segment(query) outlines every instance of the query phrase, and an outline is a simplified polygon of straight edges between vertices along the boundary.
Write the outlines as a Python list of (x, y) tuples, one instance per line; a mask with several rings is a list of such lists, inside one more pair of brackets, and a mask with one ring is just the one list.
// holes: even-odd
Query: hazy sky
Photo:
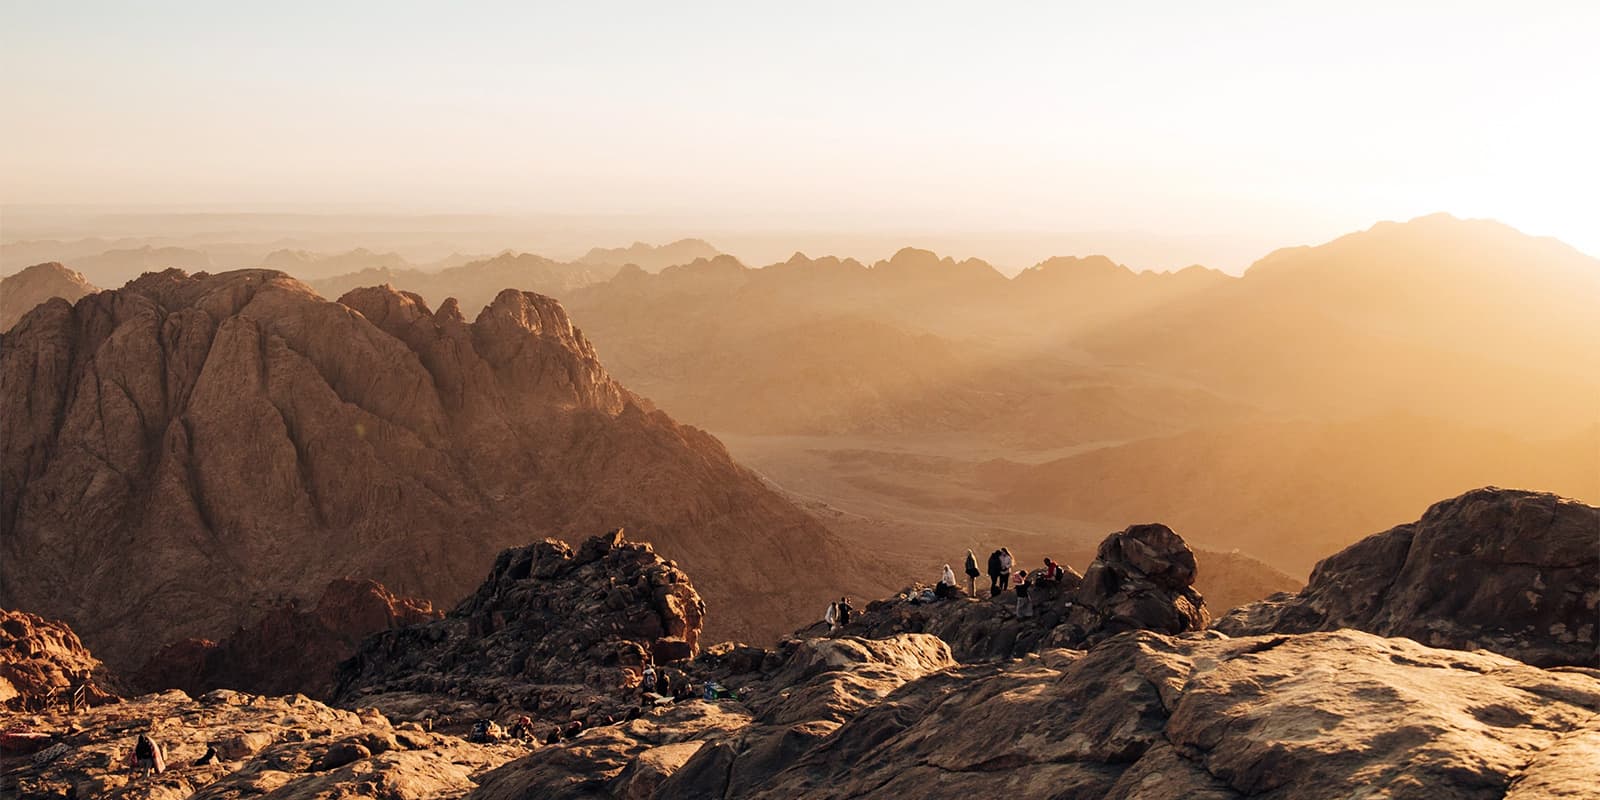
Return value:
[(646, 214), (714, 227), (1036, 231), (1141, 230), (1177, 235), (1249, 233), (1294, 243), (1434, 211), (1493, 217), (1600, 254), (1600, 3), (1342, 2), (765, 3), (42, 2), (0, 0), (0, 203), (311, 204), (406, 210)]

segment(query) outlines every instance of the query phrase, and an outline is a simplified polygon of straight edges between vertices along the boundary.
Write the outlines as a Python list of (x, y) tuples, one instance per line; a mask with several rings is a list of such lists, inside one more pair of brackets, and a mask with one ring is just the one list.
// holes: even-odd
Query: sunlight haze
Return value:
[(821, 231), (902, 234), (1100, 231), (1230, 239), (1232, 247), (1194, 247), (1195, 258), (1145, 266), (1173, 268), (1210, 255), (1233, 273), (1282, 242), (1313, 243), (1377, 221), (1441, 212), (1494, 219), (1600, 253), (1600, 155), (1593, 77), (1600, 73), (1600, 5), (1443, 3), (1019, 4), (1007, 6), (831, 3), (793, 7), (738, 3), (478, 4), (27, 4), (7, 1), (0, 41), (1, 201), (11, 208), (51, 205), (344, 209), (636, 216), (693, 236), (713, 231)]

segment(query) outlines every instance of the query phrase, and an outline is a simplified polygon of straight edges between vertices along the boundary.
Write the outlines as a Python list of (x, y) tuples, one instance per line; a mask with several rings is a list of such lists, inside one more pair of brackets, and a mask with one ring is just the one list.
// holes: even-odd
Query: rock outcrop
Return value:
[(368, 639), (340, 670), (336, 695), (341, 702), (376, 706), (399, 714), (428, 712), (414, 707), (418, 699), (438, 693), (482, 705), (488, 713), (526, 713), (553, 720), (622, 715), (626, 707), (637, 704), (637, 690), (645, 665), (687, 661), (697, 653), (706, 607), (687, 575), (644, 543), (629, 542), (620, 530), (584, 541), (576, 550), (559, 541), (547, 540), (501, 553), (484, 584), (444, 619), (385, 632)]
[(119, 681), (83, 645), (75, 633), (65, 623), (45, 619), (34, 614), (0, 609), (0, 707), (15, 710), (37, 710), (59, 703), (70, 703), (70, 694), (79, 687), (83, 687), (83, 700), (91, 705), (115, 700), (122, 688)]
[[(148, 695), (70, 716), (63, 711), (25, 717), (0, 713), (0, 726), (22, 725), (53, 734), (56, 743), (27, 759), (8, 760), (0, 786), (0, 796), (24, 798), (72, 797), (123, 800), (270, 798), (274, 800), (330, 800), (353, 797), (393, 800), (460, 796), (477, 785), (476, 777), (528, 752), (528, 743), (471, 744), (459, 737), (464, 727), (447, 733), (408, 724), (394, 724), (373, 709), (347, 710), (332, 708), (298, 695), (271, 698), (218, 689), (195, 700), (179, 691)], [(164, 749), (167, 768), (163, 774), (141, 777), (124, 766), (139, 734), (147, 734)], [(199, 764), (210, 749), (215, 757)]]
[[(873, 581), (827, 530), (734, 463), (714, 437), (676, 423), (613, 381), (560, 305), (547, 297), (507, 290), (470, 322), (453, 301), (432, 312), (418, 297), (383, 288), (355, 290), (333, 304), (282, 273), (259, 270), (190, 275), (174, 270), (144, 276), (120, 289), (38, 307), (0, 341), (0, 408), (7, 426), (0, 453), (0, 603), (65, 618), (112, 667), (137, 668), (163, 643), (194, 637), (218, 640), (289, 598), (310, 606), (330, 580), (351, 574), (371, 578), (399, 593), (451, 606), (475, 588), (498, 551), (539, 537), (627, 526), (697, 575), (721, 638), (765, 639), (794, 628), (834, 591), (869, 589)], [(810, 585), (797, 576), (834, 575), (834, 586)]]
[(1487, 649), (1539, 666), (1570, 665), (1600, 667), (1596, 628), (1600, 616), (1600, 508), (1550, 494), (1489, 487), (1435, 504), (1418, 520), (1369, 537), (1319, 563), (1304, 591), (1241, 607), (1217, 622), (1216, 628), (1232, 635), (1304, 632), (1354, 628), (1388, 636), (1404, 636), (1431, 646), (1466, 650)]
[(0, 280), (0, 332), (7, 331), (34, 307), (53, 298), (60, 298), (70, 304), (88, 294), (98, 291), (83, 275), (56, 262), (33, 265)]
[(1104, 540), (1071, 600), (1064, 626), (1053, 634), (1055, 643), (1070, 646), (1089, 645), (1124, 631), (1143, 630), (1172, 634), (1203, 630), (1211, 621), (1202, 596), (1192, 587), (1198, 571), (1196, 556), (1183, 539), (1164, 524), (1135, 525)]
[(311, 610), (302, 610), (292, 602), (271, 611), (252, 627), (239, 629), (220, 642), (194, 638), (166, 645), (129, 680), (147, 692), (178, 688), (195, 697), (213, 689), (225, 688), (267, 695), (303, 694), (324, 700), (331, 695), (335, 670), (340, 662), (353, 655), (358, 645), (369, 635), (400, 626), (420, 624), (442, 616), (426, 601), (397, 597), (375, 581), (341, 578), (330, 583)]

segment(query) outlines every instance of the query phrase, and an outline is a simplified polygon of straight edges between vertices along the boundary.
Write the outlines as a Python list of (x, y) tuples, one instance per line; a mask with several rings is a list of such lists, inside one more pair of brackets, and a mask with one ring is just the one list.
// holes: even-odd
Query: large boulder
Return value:
[(1303, 591), (1242, 607), (1218, 621), (1215, 627), (1234, 636), (1356, 628), (1386, 636), (1404, 636), (1432, 646), (1466, 650), (1487, 649), (1539, 666), (1600, 666), (1596, 626), (1600, 618), (1600, 508), (1551, 494), (1488, 487), (1435, 504), (1418, 520), (1369, 537), (1319, 563)]
[(1163, 524), (1135, 525), (1107, 537), (1101, 544), (1096, 557), (1085, 572), (1080, 586), (1071, 598), (1064, 623), (1052, 633), (1052, 643), (1069, 647), (1091, 644), (1123, 631), (1144, 630), (1173, 634), (1204, 629), (1211, 621), (1202, 596), (1192, 587), (1198, 571), (1196, 555), (1180, 536)]
[(627, 540), (620, 529), (586, 540), (576, 550), (557, 540), (547, 540), (501, 552), (485, 582), (442, 620), (384, 631), (366, 640), (339, 671), (335, 696), (342, 701), (385, 707), (398, 696), (446, 694), (494, 708), (563, 720), (575, 711), (586, 716), (620, 715), (636, 693), (644, 666), (685, 660), (697, 654), (706, 606), (686, 574), (645, 544)]

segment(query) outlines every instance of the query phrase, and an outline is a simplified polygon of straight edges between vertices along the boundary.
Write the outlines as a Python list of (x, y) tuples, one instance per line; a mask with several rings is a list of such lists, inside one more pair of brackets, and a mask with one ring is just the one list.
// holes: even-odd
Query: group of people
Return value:
[(822, 620), (829, 625), (830, 632), (836, 631), (850, 623), (854, 610), (848, 597), (841, 597), (838, 601), (830, 603)]
[[(991, 598), (998, 596), (1008, 588), (1015, 587), (1017, 599), (1016, 614), (1020, 617), (1031, 617), (1033, 612), (1030, 596), (1036, 583), (1059, 582), (1064, 574), (1063, 568), (1050, 557), (1043, 558), (1044, 566), (1037, 576), (1030, 577), (1026, 570), (1014, 569), (1016, 562), (1008, 547), (1002, 547), (989, 554), (987, 572), (990, 582), (989, 593)], [(940, 580), (933, 594), (938, 598), (954, 597), (959, 592), (956, 575), (949, 564), (945, 564)], [(966, 552), (964, 571), (967, 581), (967, 594), (977, 595), (976, 583), (981, 574), (975, 554), (970, 549)]]

